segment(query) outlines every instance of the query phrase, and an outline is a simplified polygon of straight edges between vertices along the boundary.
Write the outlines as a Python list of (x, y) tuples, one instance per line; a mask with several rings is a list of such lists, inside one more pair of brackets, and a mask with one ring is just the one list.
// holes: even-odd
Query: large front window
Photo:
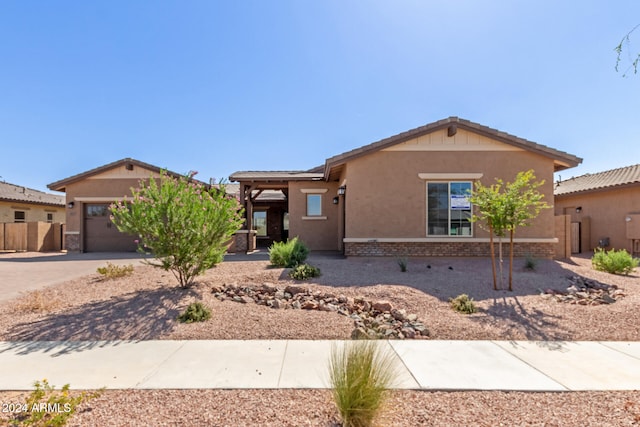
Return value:
[(472, 208), (468, 198), (471, 192), (471, 182), (431, 182), (427, 184), (427, 236), (471, 236), (471, 218)]

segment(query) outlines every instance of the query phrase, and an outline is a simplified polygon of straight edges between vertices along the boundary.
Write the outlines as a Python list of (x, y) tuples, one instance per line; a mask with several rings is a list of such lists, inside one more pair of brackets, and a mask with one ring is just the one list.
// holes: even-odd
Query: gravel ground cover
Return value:
[[(476, 340), (579, 340), (640, 341), (640, 282), (638, 270), (626, 277), (593, 271), (586, 256), (564, 261), (540, 260), (533, 272), (524, 269), (524, 260), (518, 260), (514, 272), (514, 292), (492, 290), (490, 261), (486, 259), (458, 258), (408, 259), (408, 272), (401, 272), (394, 258), (366, 258), (342, 259), (317, 254), (308, 261), (322, 270), (323, 276), (301, 284), (318, 292), (338, 294), (351, 298), (389, 301), (394, 307), (416, 315), (429, 329), (431, 339)], [(171, 273), (140, 265), (130, 277), (102, 281), (98, 274), (56, 285), (0, 305), (0, 340), (233, 339), (348, 339), (353, 329), (353, 320), (333, 312), (292, 309), (275, 309), (251, 303), (221, 301), (213, 296), (212, 287), (231, 284), (252, 287), (267, 284), (278, 287), (301, 283), (288, 279), (288, 270), (269, 268), (267, 261), (235, 261), (223, 263), (198, 279), (197, 285), (187, 290), (179, 289)], [(327, 390), (175, 390), (141, 391), (106, 391), (102, 397), (84, 405), (73, 419), (72, 425), (337, 425), (336, 413)], [(388, 416), (380, 424), (403, 426), (426, 425), (640, 425), (639, 392), (585, 392), (563, 393), (394, 391)], [(576, 275), (619, 287), (619, 299), (611, 304), (583, 305), (560, 302), (552, 294), (540, 295), (547, 290), (565, 291)], [(212, 309), (212, 318), (205, 323), (181, 324), (174, 319), (193, 301), (202, 301)], [(448, 299), (464, 292), (474, 299), (480, 311), (469, 316), (457, 313), (450, 309)], [(24, 399), (25, 393), (0, 392), (0, 403)], [(0, 421), (9, 415), (0, 413)]]

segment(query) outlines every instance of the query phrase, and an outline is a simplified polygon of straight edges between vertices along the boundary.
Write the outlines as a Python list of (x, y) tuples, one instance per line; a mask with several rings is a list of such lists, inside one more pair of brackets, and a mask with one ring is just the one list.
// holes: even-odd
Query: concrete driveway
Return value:
[(83, 253), (79, 254), (55, 253), (24, 252), (20, 253), (0, 253), (0, 303), (15, 298), (25, 292), (37, 289), (86, 275), (95, 273), (98, 267), (105, 266), (107, 261), (118, 265), (137, 264), (144, 259), (142, 255), (134, 252), (128, 253)]

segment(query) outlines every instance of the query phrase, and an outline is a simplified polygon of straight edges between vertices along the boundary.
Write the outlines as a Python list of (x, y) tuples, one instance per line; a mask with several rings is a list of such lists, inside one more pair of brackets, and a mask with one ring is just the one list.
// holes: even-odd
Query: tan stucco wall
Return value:
[[(623, 249), (632, 250), (630, 241), (626, 237), (627, 226), (625, 220), (626, 216), (633, 213), (640, 214), (640, 184), (623, 188), (572, 195), (557, 196), (555, 200), (555, 211), (557, 215), (566, 214), (571, 216), (572, 221), (579, 222), (586, 218), (590, 218), (590, 231), (588, 239), (583, 239), (582, 246), (583, 251), (593, 250), (597, 245), (599, 240), (605, 237), (610, 237), (610, 247), (617, 249)], [(580, 214), (575, 211), (577, 207), (582, 207)]]
[(71, 184), (66, 187), (66, 200), (67, 204), (73, 201), (75, 206), (71, 209), (67, 209), (66, 221), (67, 225), (67, 232), (81, 232), (83, 203), (106, 203), (121, 199), (125, 196), (130, 196), (132, 187), (137, 188), (141, 179), (147, 179), (152, 176), (158, 177), (160, 175), (144, 168), (136, 167), (131, 171), (127, 170), (122, 166)]
[[(349, 163), (346, 175), (347, 188), (346, 205), (346, 238), (426, 238), (426, 206), (427, 180), (419, 178), (419, 173), (461, 174), (482, 173), (481, 183), (491, 185), (497, 176), (506, 181), (513, 181), (518, 172), (534, 168), (537, 180), (546, 179), (545, 185), (539, 188), (549, 205), (553, 205), (553, 161), (547, 158), (527, 151), (380, 151), (355, 159)], [(552, 208), (542, 212), (531, 227), (522, 227), (517, 230), (516, 238), (554, 238), (554, 213)], [(489, 235), (477, 224), (473, 224), (473, 237), (486, 237)]]
[[(333, 204), (333, 198), (337, 196), (338, 182), (289, 182), (289, 238), (297, 236), (302, 240), (313, 250), (339, 250), (338, 231), (340, 210), (339, 205)], [(306, 213), (306, 193), (301, 190), (324, 190), (328, 190), (322, 194), (322, 219), (305, 219)]]
[(61, 206), (50, 206), (22, 203), (16, 202), (0, 201), (0, 223), (14, 223), (14, 211), (25, 211), (25, 222), (36, 222), (38, 221), (47, 222), (47, 214), (53, 214), (53, 222), (61, 223), (65, 223), (65, 208)]

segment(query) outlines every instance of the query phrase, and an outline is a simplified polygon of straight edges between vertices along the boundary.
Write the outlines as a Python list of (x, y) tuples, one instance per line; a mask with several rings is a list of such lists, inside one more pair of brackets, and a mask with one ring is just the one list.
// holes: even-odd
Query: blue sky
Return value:
[[(328, 157), (449, 116), (462, 117), (584, 158), (582, 166), (562, 172), (562, 178), (640, 163), (640, 74), (625, 77), (615, 71), (615, 46), (640, 20), (640, 1), (609, 1), (416, 1), (293, 0), (289, 1), (118, 1), (88, 2), (80, 1), (8, 1), (0, 3), (0, 176), (6, 181), (46, 191), (47, 184), (127, 156), (178, 172), (199, 171), (198, 179), (226, 177), (236, 170), (303, 170), (323, 163)], [(631, 38), (630, 53), (640, 51), (640, 29)]]

